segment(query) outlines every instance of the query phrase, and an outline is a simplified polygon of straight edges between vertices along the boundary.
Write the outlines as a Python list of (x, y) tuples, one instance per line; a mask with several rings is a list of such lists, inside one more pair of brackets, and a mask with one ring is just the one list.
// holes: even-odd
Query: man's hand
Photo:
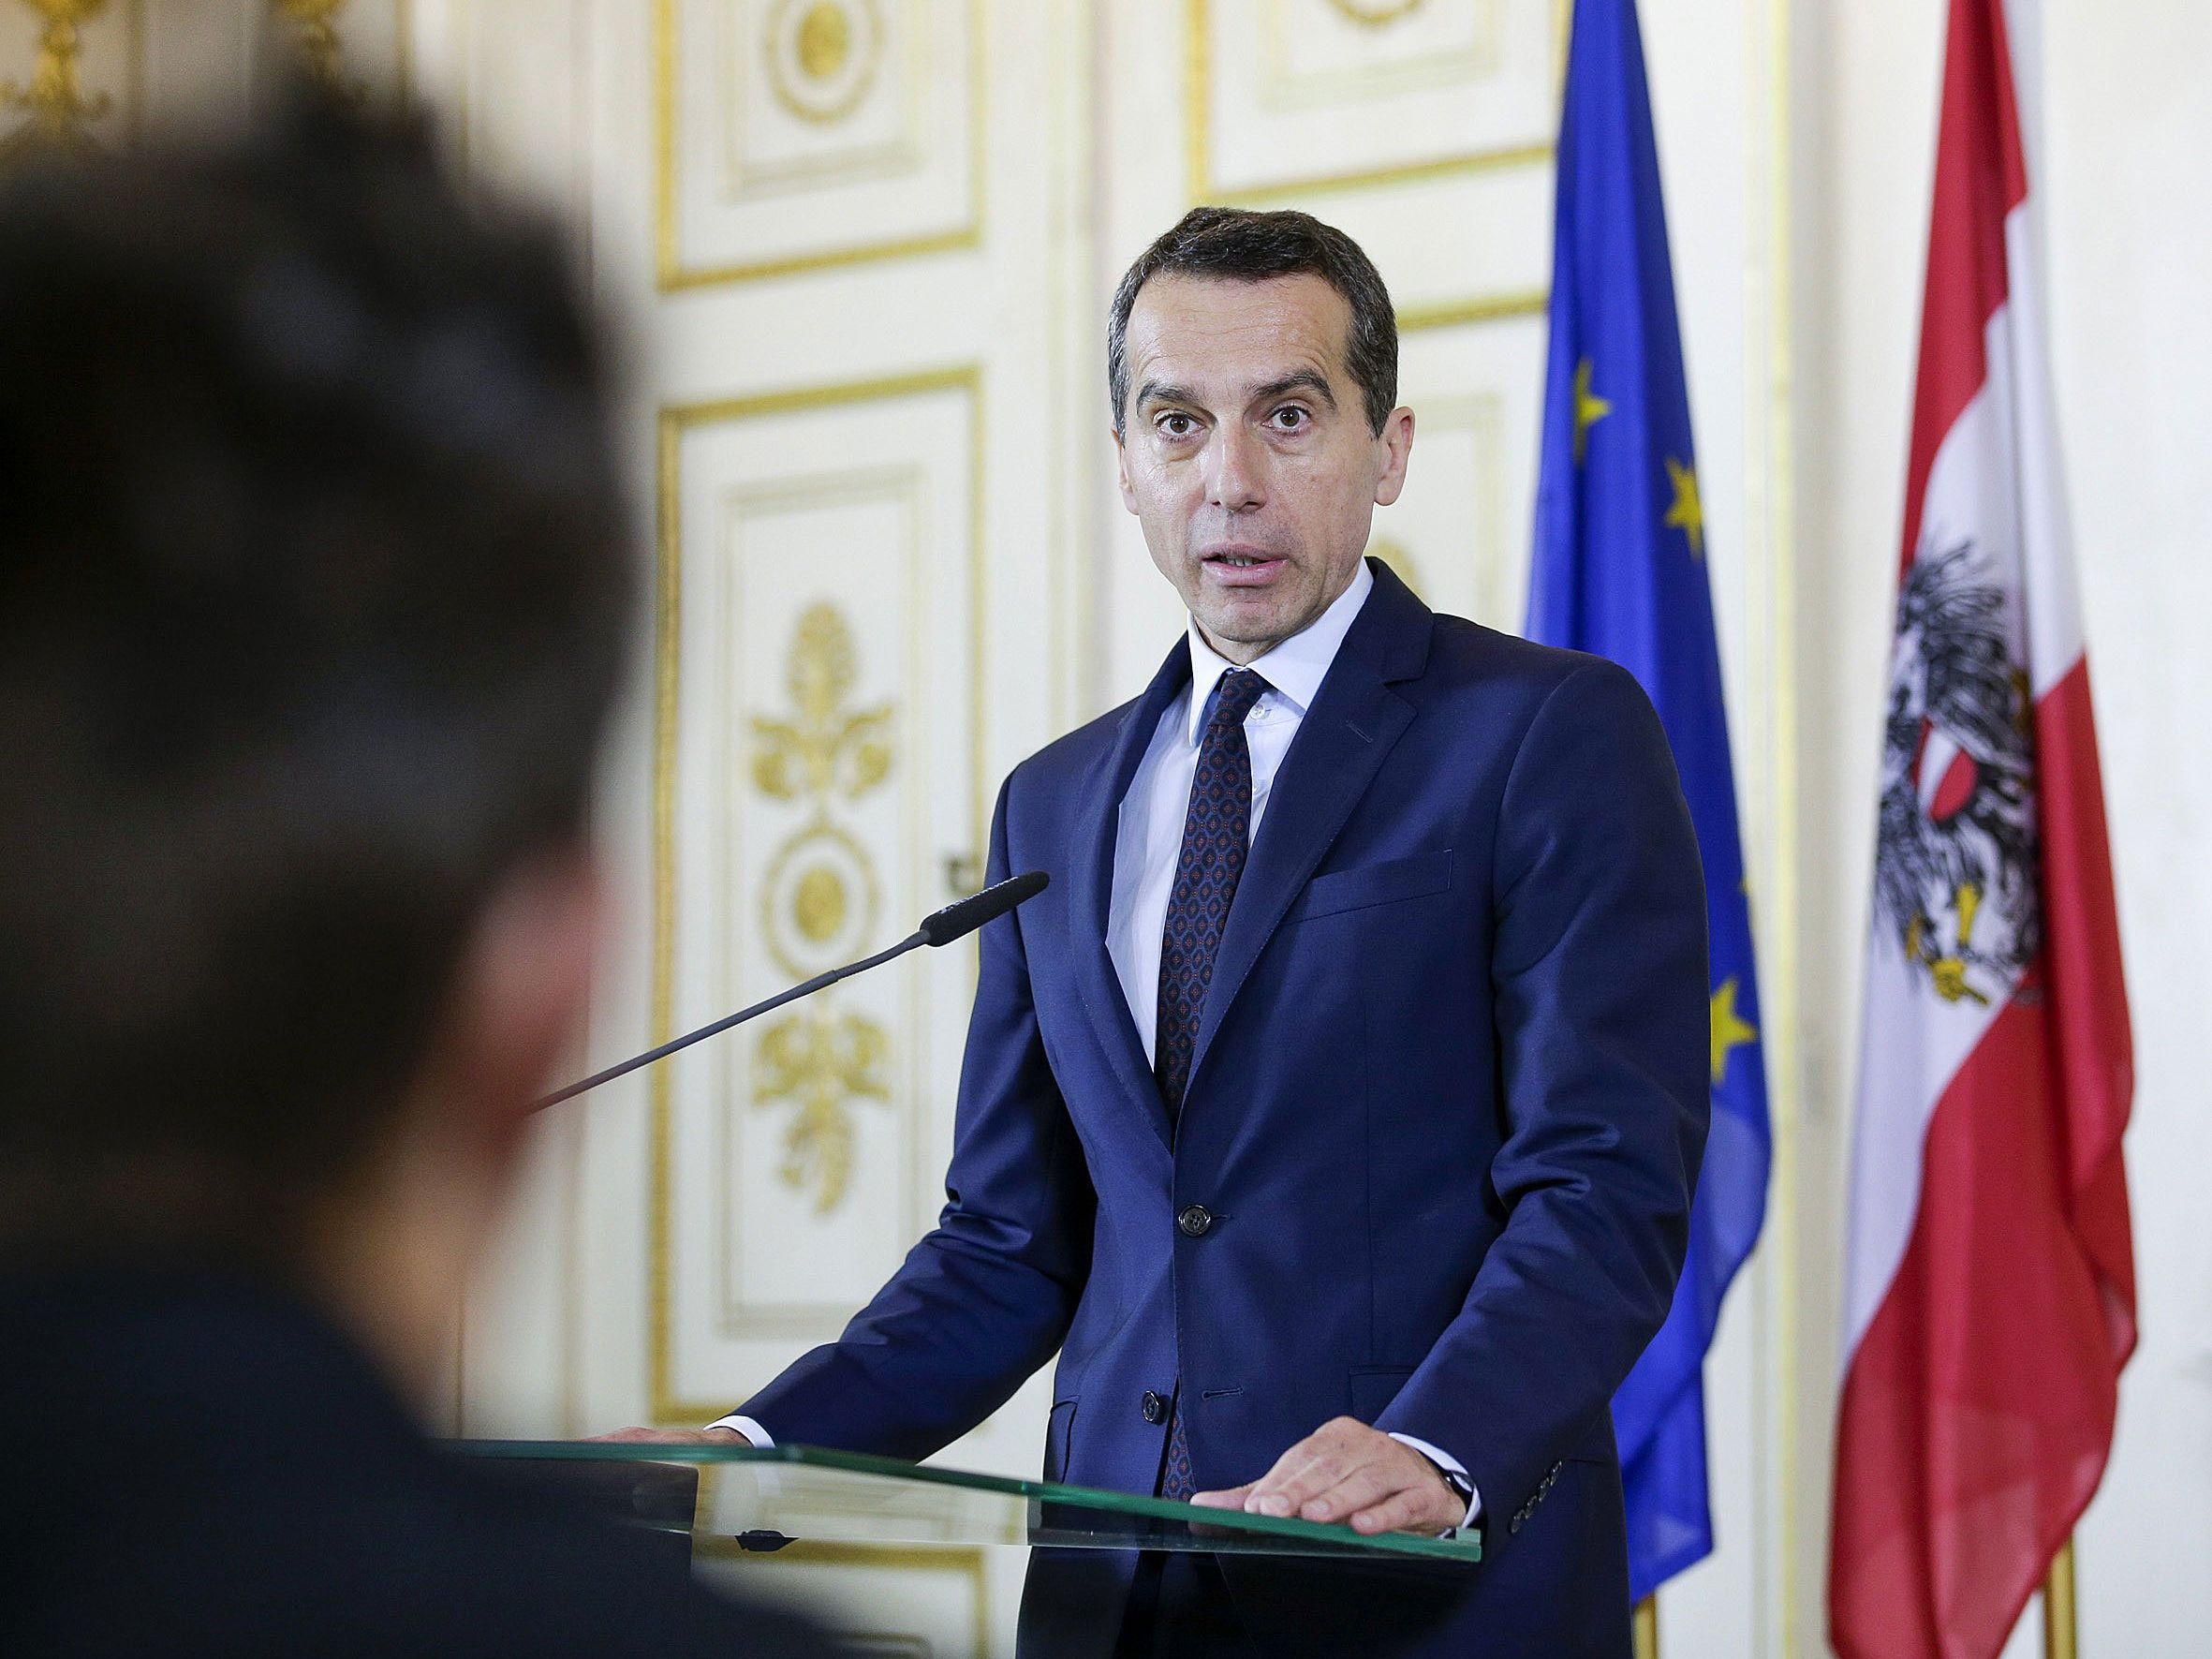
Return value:
[(1396, 1531), (1437, 1533), (1464, 1524), (1467, 1505), (1426, 1458), (1383, 1432), (1349, 1417), (1338, 1417), (1289, 1449), (1262, 1479), (1230, 1490), (1196, 1493), (1191, 1502), (1210, 1507), (1240, 1508), (1246, 1513), (1320, 1522), (1346, 1522), (1363, 1534)]
[(728, 1427), (712, 1427), (704, 1429), (660, 1429), (631, 1427), (602, 1435), (588, 1438), (596, 1442), (639, 1444), (728, 1445), (749, 1444), (744, 1435)]

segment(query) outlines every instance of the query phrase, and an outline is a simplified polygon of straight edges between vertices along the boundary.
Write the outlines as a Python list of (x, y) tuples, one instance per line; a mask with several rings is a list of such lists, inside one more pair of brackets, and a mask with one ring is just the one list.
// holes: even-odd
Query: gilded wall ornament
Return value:
[(785, 1156), (778, 1174), (788, 1185), (812, 1193), (816, 1214), (830, 1214), (846, 1196), (852, 1164), (854, 1131), (850, 1104), (855, 1097), (888, 1102), (889, 1036), (878, 1024), (854, 1013), (835, 1014), (818, 1008), (787, 1016), (769, 1028), (759, 1042), (756, 1059), (754, 1102), (757, 1106), (791, 1101), (797, 1108), (784, 1136)]
[(1379, 27), (1397, 22), (1420, 9), (1426, 0), (1329, 0), (1332, 7), (1349, 21), (1365, 26)]
[(112, 103), (108, 93), (84, 94), (80, 85), (79, 64), (81, 53), (81, 28), (103, 9), (108, 0), (24, 0), (24, 4), (47, 21), (40, 36), (38, 54), (28, 85), (0, 81), (0, 109), (25, 114), (25, 121), (0, 141), (0, 162), (39, 148), (81, 149), (95, 144), (85, 126), (107, 113)]
[(779, 103), (795, 117), (811, 125), (833, 125), (850, 115), (872, 91), (885, 51), (885, 29), (877, 0), (777, 0), (769, 12), (762, 50), (771, 87)]
[(852, 37), (849, 16), (832, 0), (816, 0), (800, 20), (797, 40), (797, 59), (804, 73), (810, 80), (821, 81), (833, 81), (850, 60)]
[(811, 800), (818, 807), (859, 799), (882, 782), (892, 766), (889, 731), (894, 711), (889, 704), (850, 711), (845, 706), (857, 680), (857, 655), (850, 626), (833, 604), (818, 601), (801, 615), (788, 664), (787, 687), (795, 708), (792, 719), (755, 717), (753, 777), (761, 792), (779, 800)]
[[(835, 605), (819, 601), (804, 609), (795, 628), (785, 678), (793, 711), (787, 717), (755, 716), (751, 776), (756, 789), (768, 798), (811, 808), (809, 822), (783, 840), (770, 858), (761, 884), (763, 937), (772, 960), (793, 977), (807, 977), (867, 952), (880, 915), (880, 885), (870, 852), (835, 815), (882, 786), (892, 770), (893, 704), (849, 705), (860, 672), (853, 630)], [(879, 1024), (855, 1013), (831, 1013), (826, 993), (807, 1012), (788, 1016), (762, 1034), (756, 1052), (754, 1104), (797, 1104), (785, 1135), (781, 1178), (812, 1194), (818, 1214), (833, 1210), (848, 1191), (855, 1131), (849, 1104), (856, 1098), (889, 1100), (884, 1070), (891, 1038)]]
[(871, 857), (854, 836), (823, 817), (785, 839), (772, 855), (762, 880), (760, 903), (764, 942), (777, 968), (793, 978), (806, 978), (866, 954), (881, 915), (880, 887)]

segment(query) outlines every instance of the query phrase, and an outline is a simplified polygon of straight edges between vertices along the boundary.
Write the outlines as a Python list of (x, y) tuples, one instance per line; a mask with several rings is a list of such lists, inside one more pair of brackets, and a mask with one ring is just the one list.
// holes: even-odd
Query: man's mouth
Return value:
[(1202, 565), (1217, 581), (1229, 585), (1257, 585), (1271, 582), (1288, 562), (1281, 556), (1260, 548), (1234, 547), (1217, 550), (1202, 555)]

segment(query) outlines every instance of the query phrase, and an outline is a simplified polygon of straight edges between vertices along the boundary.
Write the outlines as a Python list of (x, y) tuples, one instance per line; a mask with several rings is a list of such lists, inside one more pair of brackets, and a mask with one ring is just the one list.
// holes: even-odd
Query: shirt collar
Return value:
[[(1346, 636), (1376, 583), (1364, 557), (1349, 586), (1308, 627), (1281, 643), (1248, 666), (1265, 679), (1274, 692), (1291, 704), (1301, 718), (1307, 712)], [(1191, 696), (1187, 714), (1187, 740), (1195, 746), (1202, 735), (1204, 715), (1218, 681), (1233, 665), (1210, 647), (1194, 617), (1187, 628), (1192, 677)]]

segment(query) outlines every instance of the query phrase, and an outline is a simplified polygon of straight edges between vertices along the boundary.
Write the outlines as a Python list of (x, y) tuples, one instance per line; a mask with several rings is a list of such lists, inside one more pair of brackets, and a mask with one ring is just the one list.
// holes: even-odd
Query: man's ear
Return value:
[(441, 1091), (450, 1096), (450, 1110), (468, 1121), (456, 1124), (497, 1159), (509, 1159), (518, 1148), (537, 1099), (560, 1080), (555, 1072), (576, 1067), (606, 909), (603, 882), (595, 861), (581, 846), (540, 854), (515, 867), (482, 912), (455, 980), (440, 1052)]
[(1383, 466), (1377, 483), (1374, 499), (1377, 506), (1389, 506), (1398, 498), (1404, 486), (1414, 431), (1414, 412), (1408, 407), (1401, 406), (1393, 411), (1376, 440), (1383, 449)]
[(1117, 480), (1122, 499), (1126, 510), (1133, 515), (1139, 511), (1138, 504), (1129, 475), (1128, 455), (1123, 432), (1116, 428), (1112, 430), (1116, 454)]

